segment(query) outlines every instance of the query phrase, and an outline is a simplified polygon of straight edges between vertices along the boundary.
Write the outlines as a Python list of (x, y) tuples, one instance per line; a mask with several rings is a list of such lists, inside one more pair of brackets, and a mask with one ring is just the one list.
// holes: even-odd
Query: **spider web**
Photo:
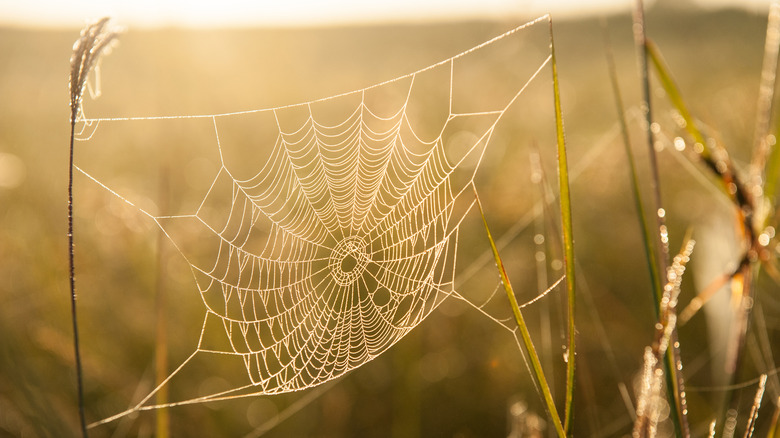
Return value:
[[(168, 214), (100, 174), (99, 170), (78, 169), (95, 183), (150, 218), (187, 261), (205, 310), (197, 347), (166, 380), (132, 408), (94, 424), (106, 423), (136, 411), (161, 407), (149, 403), (151, 397), (199, 355), (240, 358), (245, 372), (245, 383), (224, 391), (164, 405), (169, 406), (257, 394), (272, 394), (307, 389), (339, 377), (377, 357), (419, 324), (448, 297), (456, 297), (486, 312), (456, 290), (456, 267), (460, 227), (474, 205), (475, 177), (501, 119), (550, 62), (549, 53), (529, 58), (510, 85), (480, 91), (491, 98), (464, 105), (462, 100), (477, 85), (466, 65), (480, 65), (484, 52), (547, 20), (544, 16), (450, 58), (416, 72), (357, 91), (295, 105), (225, 114), (187, 116), (84, 119), (81, 140), (101, 145), (103, 131), (120, 124), (147, 124), (181, 121), (209, 122), (211, 143), (218, 156), (218, 167), (208, 187), (188, 213)], [(487, 315), (508, 328), (507, 321)], [(246, 139), (245, 132), (254, 132), (258, 137)]]

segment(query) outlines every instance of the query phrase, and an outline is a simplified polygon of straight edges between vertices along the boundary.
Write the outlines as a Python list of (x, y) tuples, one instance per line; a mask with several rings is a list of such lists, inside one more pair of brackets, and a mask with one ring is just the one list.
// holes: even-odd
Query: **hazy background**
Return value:
[[(81, 26), (85, 20), (110, 15), (124, 25), (138, 27), (182, 26), (193, 27), (256, 26), (266, 27), (356, 24), (402, 22), (428, 23), (436, 21), (487, 19), (505, 19), (509, 17), (533, 17), (552, 12), (557, 18), (577, 18), (630, 10), (632, 2), (628, 0), (593, 0), (585, 2), (574, 0), (458, 0), (454, 1), (436, 0), (417, 1), (405, 0), (366, 2), (355, 0), (293, 0), (282, 2), (263, 0), (259, 1), (237, 0), (216, 1), (142, 0), (128, 2), (117, 0), (74, 0), (66, 4), (55, 0), (33, 0), (22, 2), (3, 0), (0, 4), (0, 23), (18, 26), (51, 27)], [(656, 3), (710, 10), (732, 7), (759, 12), (767, 10), (770, 0), (652, 0), (645, 2), (649, 7)]]
[[(504, 9), (497, 3), (481, 2), (490, 12), (482, 14), (474, 3), (441, 15), (377, 11), (359, 18), (327, 21), (310, 4), (287, 16), (309, 11), (315, 17), (287, 28), (290, 22), (248, 20), (263, 14), (246, 9), (242, 17), (216, 23), (262, 26), (257, 28), (196, 28), (203, 20), (194, 7), (157, 2), (140, 14), (109, 2), (126, 31), (102, 67), (103, 97), (84, 100), (88, 116), (206, 114), (277, 106), (331, 95), (397, 77), (458, 53), (534, 17), (519, 3)], [(100, 8), (76, 1), (66, 11), (42, 2), (24, 2), (36, 9), (19, 10), (21, 2), (0, 2), (0, 94), (0, 296), (0, 432), (12, 436), (67, 436), (78, 429), (67, 281), (66, 212), (68, 115), (68, 59), (83, 18), (102, 15)], [(620, 395), (620, 384), (631, 390), (645, 347), (651, 340), (654, 318), (623, 150), (615, 131), (616, 115), (605, 62), (602, 16), (606, 16), (626, 105), (637, 106), (639, 89), (629, 15), (625, 3), (610, 12), (554, 20), (570, 166), (583, 169), (573, 184), (576, 250), (581, 283), (575, 429), (581, 436), (619, 436), (630, 432), (632, 419)], [(171, 409), (173, 436), (243, 436), (302, 399), (301, 409), (267, 433), (271, 436), (502, 436), (510, 430), (510, 405), (523, 399), (533, 412), (546, 416), (510, 334), (463, 304), (444, 304), (398, 345), (308, 401), (308, 392)], [(111, 197), (82, 178), (77, 178), (77, 268), (88, 421), (114, 414), (148, 391), (153, 380), (154, 288), (159, 276), (158, 256), (166, 260), (171, 366), (191, 352), (199, 330), (202, 308), (186, 266), (158, 240), (157, 230), (137, 214), (116, 206)], [(767, 9), (709, 9), (694, 5), (676, 8), (659, 5), (649, 11), (648, 31), (661, 47), (690, 105), (741, 163), (749, 158)], [(661, 154), (665, 198), (674, 249), (689, 225), (701, 230), (699, 262), (694, 254), (693, 269), (720, 271), (730, 262), (728, 244), (733, 245), (732, 212), (705, 175), (689, 171), (677, 154)], [(517, 120), (525, 142), (499, 160), (516, 171), (490, 179), (491, 168), (484, 169), (485, 199), (495, 235), (503, 235), (530, 209), (539, 193), (527, 176), (529, 152), (536, 141), (551, 180), (555, 180), (547, 76), (533, 93), (539, 112)], [(708, 345), (705, 318), (700, 315), (680, 331), (694, 430), (703, 434), (717, 404), (711, 353), (722, 350), (722, 344)], [(542, 347), (559, 400), (562, 393), (560, 294), (549, 298), (549, 327), (544, 312), (528, 311), (535, 338), (552, 340)], [(537, 293), (532, 226), (527, 227), (505, 251), (521, 302)], [(142, 436), (152, 432), (153, 414), (146, 413), (91, 431), (94, 436)], [(769, 284), (758, 293), (766, 316), (764, 323), (777, 355), (780, 306), (776, 285)], [(123, 171), (157, 175), (159, 168), (147, 168), (143, 157), (109, 152), (100, 151), (108, 166), (124, 165)], [(174, 157), (186, 157), (194, 151), (164, 131), (142, 133), (155, 141), (149, 148), (169, 147)], [(704, 274), (699, 284), (687, 277), (684, 304), (716, 274)], [(770, 419), (778, 387), (770, 385), (760, 418)], [(222, 384), (217, 374), (195, 381), (201, 389)], [(668, 121), (668, 106), (656, 89), (659, 118)], [(755, 386), (745, 387), (743, 412), (747, 414)], [(483, 235), (470, 236), (475, 253), (482, 253)], [(750, 360), (740, 382), (757, 376)], [(493, 289), (495, 282), (489, 263), (482, 273)], [(337, 15), (344, 17), (362, 6), (346, 5)], [(707, 242), (721, 243), (727, 250), (707, 249)], [(556, 233), (548, 227), (545, 233), (552, 248)], [(642, 160), (641, 135), (635, 135), (635, 146)], [(152, 193), (158, 187), (156, 177), (147, 183)], [(391, 17), (391, 23), (376, 23), (383, 14)], [(727, 256), (706, 263), (710, 254)], [(546, 51), (544, 39), (533, 46)], [(554, 210), (545, 216), (555, 224)]]

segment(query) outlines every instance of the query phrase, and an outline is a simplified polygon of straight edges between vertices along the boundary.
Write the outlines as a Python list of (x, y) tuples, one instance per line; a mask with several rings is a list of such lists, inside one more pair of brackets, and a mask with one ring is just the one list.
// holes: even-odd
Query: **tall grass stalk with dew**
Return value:
[(88, 435), (84, 409), (84, 392), (78, 330), (77, 307), (77, 298), (75, 286), (75, 265), (73, 219), (73, 182), (74, 160), (74, 145), (77, 121), (82, 114), (82, 101), (90, 73), (99, 61), (101, 56), (110, 48), (112, 43), (117, 38), (117, 31), (109, 27), (109, 18), (106, 17), (88, 26), (82, 30), (80, 38), (75, 42), (70, 62), (70, 136), (68, 186), (68, 237), (69, 259), (69, 275), (71, 310), (71, 316), (73, 328), (74, 351), (77, 379), (78, 400), (81, 431), (84, 438)]

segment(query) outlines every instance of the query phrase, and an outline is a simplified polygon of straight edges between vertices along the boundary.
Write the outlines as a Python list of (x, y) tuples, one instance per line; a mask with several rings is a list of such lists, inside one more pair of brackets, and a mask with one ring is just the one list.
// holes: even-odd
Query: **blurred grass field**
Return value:
[[(68, 118), (68, 60), (78, 29), (52, 31), (0, 28), (0, 279), (0, 434), (15, 436), (69, 436), (78, 430), (67, 277), (66, 201)], [(305, 29), (127, 30), (101, 67), (103, 97), (84, 100), (88, 117), (211, 114), (277, 106), (338, 94), (400, 76), (456, 54), (524, 22), (518, 21)], [(306, 401), (308, 392), (171, 408), (173, 436), (242, 436), (299, 402), (304, 407), (268, 431), (267, 436), (502, 436), (510, 432), (513, 402), (521, 401), (544, 419), (544, 410), (512, 337), (478, 313), (459, 304), (446, 303), (391, 350)], [(633, 381), (641, 367), (643, 348), (651, 342), (655, 319), (623, 150), (616, 131), (617, 118), (605, 60), (601, 20), (553, 21), (570, 166), (584, 166), (572, 187), (577, 263), (582, 285), (578, 321), (578, 368), (573, 431), (580, 436), (620, 436), (630, 434), (633, 419), (619, 393), (622, 384), (633, 394)], [(158, 275), (156, 230), (81, 178), (76, 180), (76, 268), (89, 421), (109, 416), (150, 390), (153, 381), (154, 287)], [(661, 48), (690, 106), (712, 129), (739, 164), (749, 160), (767, 15), (734, 11), (650, 10), (647, 31)], [(732, 211), (709, 178), (687, 168), (673, 151), (661, 154), (662, 180), (673, 249), (690, 226), (699, 242), (686, 283), (681, 300), (686, 303), (735, 258)], [(708, 341), (706, 319), (701, 315), (679, 330), (694, 434), (703, 434), (717, 407), (718, 383), (711, 366), (713, 354), (724, 347)], [(173, 364), (191, 351), (201, 324), (200, 304), (186, 266), (174, 254), (166, 254), (165, 282), (171, 307), (169, 342)], [(499, 237), (532, 207), (536, 192), (527, 175), (529, 147), (505, 151), (506, 160), (522, 169), (486, 182), (487, 216)], [(626, 106), (638, 107), (639, 85), (630, 16), (613, 16), (607, 20)], [(520, 302), (537, 294), (532, 226), (507, 249)], [(756, 293), (773, 354), (780, 354), (780, 297), (777, 285), (768, 280)], [(563, 394), (558, 297), (552, 297), (551, 343), (543, 347), (558, 398)], [(153, 432), (154, 414), (147, 413), (91, 431), (93, 436), (147, 436)], [(780, 392), (776, 377), (770, 379), (758, 431), (765, 431)], [(532, 142), (536, 125), (553, 123), (531, 109), (518, 124)], [(144, 168), (144, 157), (113, 156), (111, 150), (99, 152), (142, 173), (156, 175), (157, 169)], [(540, 143), (549, 179), (554, 180), (554, 144)], [(749, 381), (765, 370), (748, 357), (739, 381)], [(669, 106), (655, 88), (658, 118), (668, 118)], [(741, 389), (745, 415), (749, 410), (755, 385)], [(488, 241), (477, 235), (463, 238), (479, 252)], [(188, 152), (187, 144), (170, 145), (175, 160)], [(170, 133), (148, 132), (163, 145), (171, 143)], [(529, 310), (529, 325), (539, 328), (544, 317)], [(540, 93), (539, 109), (551, 106), (551, 94)], [(641, 136), (634, 122), (636, 151), (642, 159)], [(195, 384), (220, 387), (219, 375)], [(148, 188), (154, 192), (158, 182), (150, 177)], [(544, 329), (532, 334), (541, 340)]]

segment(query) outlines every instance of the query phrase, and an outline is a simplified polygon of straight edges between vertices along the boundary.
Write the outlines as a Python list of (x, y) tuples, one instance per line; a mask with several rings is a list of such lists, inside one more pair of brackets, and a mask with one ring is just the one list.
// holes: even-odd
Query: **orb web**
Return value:
[[(243, 356), (250, 381), (266, 394), (301, 389), (327, 381), (374, 358), (419, 323), (451, 291), (454, 257), (452, 247), (457, 228), (450, 218), (455, 199), (448, 176), (454, 171), (443, 152), (440, 138), (429, 144), (424, 152), (416, 154), (406, 146), (401, 130), (409, 127), (402, 107), (390, 120), (378, 118), (362, 102), (354, 113), (336, 126), (319, 125), (311, 114), (293, 133), (279, 127), (279, 137), (265, 167), (250, 179), (238, 180), (223, 166), (195, 219), (212, 230), (216, 257), (189, 258), (209, 318), (217, 320), (231, 346), (222, 351)], [(232, 199), (228, 217), (217, 220), (201, 213), (221, 189), (229, 190)], [(191, 252), (181, 245), (185, 257)]]
[[(459, 63), (479, 61), (479, 51), (544, 20), (538, 19), (446, 60), (399, 78), (357, 91), (305, 103), (269, 109), (200, 116), (86, 119), (84, 139), (90, 141), (110, 124), (178, 119), (201, 119), (210, 123), (219, 159), (218, 170), (194, 211), (176, 215), (160, 214), (145, 207), (86, 170), (80, 170), (98, 184), (148, 216), (158, 225), (190, 266), (205, 312), (197, 348), (165, 381), (131, 409), (96, 423), (108, 422), (132, 412), (160, 407), (149, 403), (152, 396), (197, 355), (225, 355), (240, 359), (247, 376), (245, 385), (165, 406), (227, 398), (234, 394), (272, 394), (306, 389), (336, 378), (374, 359), (418, 325), (446, 298), (454, 295), (459, 227), (474, 203), (474, 178), (499, 120), (550, 61), (550, 55), (541, 56), (497, 99), (463, 110), (458, 103)], [(235, 133), (260, 129), (273, 133), (265, 143), (248, 140)], [(231, 152), (248, 146), (252, 155)]]

